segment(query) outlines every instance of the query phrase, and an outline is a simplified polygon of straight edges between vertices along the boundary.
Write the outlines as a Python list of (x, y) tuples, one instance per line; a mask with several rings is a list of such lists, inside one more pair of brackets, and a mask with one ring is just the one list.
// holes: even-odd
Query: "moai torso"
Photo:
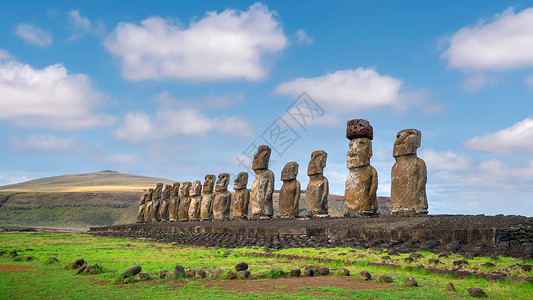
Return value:
[(308, 216), (317, 217), (328, 217), (328, 202), (327, 202), (329, 191), (329, 184), (327, 178), (323, 176), (323, 169), (326, 166), (327, 152), (319, 150), (312, 153), (308, 169), (308, 174), (310, 178), (306, 191), (306, 204)]
[(189, 193), (191, 186), (191, 182), (183, 182), (179, 190), (179, 196), (180, 200), (178, 208), (178, 218), (180, 221), (184, 221), (188, 220), (188, 214), (190, 202), (190, 198)]
[(398, 132), (393, 151), (396, 162), (393, 166), (391, 172), (391, 193), (392, 215), (402, 215), (427, 214), (428, 205), (426, 191), (427, 171), (426, 166), (424, 161), (416, 156), (417, 149), (421, 143), (421, 132), (415, 129), (408, 129)]
[(258, 151), (254, 156), (252, 168), (256, 174), (251, 190), (250, 200), (252, 211), (252, 218), (263, 218), (268, 219), (273, 216), (273, 204), (272, 197), (274, 190), (274, 175), (272, 171), (268, 169), (268, 164), (271, 152), (271, 148), (265, 145), (258, 146)]
[(179, 194), (180, 184), (176, 182), (174, 182), (170, 192), (170, 201), (168, 210), (169, 220), (170, 221), (176, 221), (177, 219), (179, 203), (180, 202), (179, 198)]
[(202, 190), (202, 196), (201, 203), (200, 216), (202, 220), (211, 220), (213, 217), (213, 203), (215, 196), (213, 191), (216, 178), (214, 175), (206, 175)]
[(153, 192), (152, 199), (151, 218), (152, 222), (159, 222), (160, 220), (159, 209), (161, 198), (161, 194), (163, 186), (163, 184), (159, 182)]
[(202, 186), (201, 181), (197, 180), (192, 184), (192, 186), (189, 193), (190, 197), (190, 202), (188, 216), (189, 216), (189, 220), (199, 220), (200, 218), (201, 195)]
[(250, 194), (249, 190), (247, 189), (248, 177), (248, 172), (240, 172), (234, 182), (234, 188), (235, 192), (232, 198), (233, 219), (247, 219), (249, 206)]
[(360, 119), (348, 120), (346, 136), (350, 141), (347, 157), (347, 167), (350, 171), (345, 183), (345, 204), (348, 212), (347, 216), (353, 217), (358, 216), (371, 216), (377, 213), (378, 206), (376, 194), (378, 185), (377, 171), (370, 164), (370, 159), (372, 156), (372, 149), (373, 129), (367, 120)]
[(170, 202), (170, 198), (171, 186), (169, 185), (165, 185), (165, 187), (162, 192), (161, 201), (159, 212), (160, 217), (162, 221), (167, 221), (169, 220), (169, 216), (168, 209)]
[(298, 172), (298, 163), (294, 162), (287, 163), (282, 171), (281, 178), (283, 182), (279, 195), (279, 212), (281, 217), (293, 217), (298, 216), (299, 212), (300, 191), (301, 187), (300, 182), (296, 180)]
[(147, 195), (147, 193), (143, 193), (141, 196), (139, 203), (139, 207), (137, 217), (137, 223), (142, 223), (144, 222), (145, 204), (145, 199)]
[(151, 221), (151, 216), (152, 202), (153, 190), (154, 189), (150, 188), (145, 198), (145, 203), (144, 222), (150, 223)]
[(225, 173), (218, 174), (218, 179), (215, 186), (215, 196), (213, 204), (213, 216), (215, 220), (226, 220), (230, 218), (231, 193), (227, 189), (229, 181), (229, 174)]

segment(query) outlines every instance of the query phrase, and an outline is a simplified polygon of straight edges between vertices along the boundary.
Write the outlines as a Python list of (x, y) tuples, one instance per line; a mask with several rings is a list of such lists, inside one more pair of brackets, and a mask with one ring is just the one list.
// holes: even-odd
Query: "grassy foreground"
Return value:
[[(423, 271), (408, 271), (404, 269), (393, 269), (362, 264), (345, 265), (338, 262), (320, 263), (299, 259), (248, 257), (246, 253), (263, 251), (255, 248), (221, 249), (194, 247), (186, 247), (129, 239), (100, 238), (78, 233), (0, 233), (0, 250), (17, 250), (20, 256), (34, 256), (34, 261), (14, 261), (5, 254), (0, 257), (0, 265), (33, 267), (33, 270), (15, 271), (0, 271), (0, 299), (80, 299), (111, 298), (160, 299), (172, 297), (182, 297), (188, 299), (212, 298), (233, 299), (297, 299), (342, 297), (360, 299), (428, 299), (469, 298), (467, 291), (468, 287), (480, 287), (493, 299), (532, 299), (533, 285), (528, 283), (491, 282), (478, 278), (459, 279), (448, 276), (436, 276)], [(177, 262), (185, 268), (204, 269), (210, 271), (220, 269), (225, 273), (242, 261), (247, 262), (254, 277), (274, 269), (288, 270), (294, 267), (316, 266), (325, 265), (333, 269), (347, 267), (352, 275), (349, 279), (359, 283), (359, 272), (365, 270), (371, 273), (374, 281), (381, 275), (391, 276), (395, 281), (377, 290), (353, 290), (334, 287), (304, 287), (293, 290), (282, 285), (277, 292), (267, 293), (249, 292), (245, 290), (227, 291), (210, 283), (224, 280), (210, 277), (203, 279), (192, 278), (173, 280), (156, 279), (160, 270), (172, 270)], [(357, 255), (377, 256), (381, 254), (359, 250), (350, 253), (345, 249), (290, 249), (279, 252), (309, 256), (347, 257), (355, 260)], [(150, 273), (153, 280), (124, 285), (112, 283), (117, 275), (134, 264), (142, 265), (144, 273)], [(83, 257), (90, 265), (99, 264), (110, 272), (97, 275), (75, 275), (77, 270), (65, 270), (65, 265)], [(409, 276), (415, 277), (420, 287), (406, 287), (402, 281)], [(456, 291), (447, 291), (444, 286), (451, 281), (456, 287)], [(58, 258), (60, 263), (44, 264), (50, 256)], [(273, 280), (265, 278), (254, 282)], [(506, 258), (505, 263), (514, 263)], [(255, 279), (241, 279), (250, 282)], [(524, 263), (516, 259), (515, 263)], [(336, 276), (334, 270), (330, 276)], [(304, 282), (307, 278), (298, 278)]]

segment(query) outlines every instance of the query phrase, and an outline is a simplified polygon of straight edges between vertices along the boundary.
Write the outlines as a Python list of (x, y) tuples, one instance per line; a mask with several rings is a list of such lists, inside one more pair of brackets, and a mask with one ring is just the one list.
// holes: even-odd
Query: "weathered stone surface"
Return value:
[(228, 271), (227, 274), (228, 279), (235, 279), (237, 277), (237, 273), (232, 271)]
[(167, 185), (166, 184), (162, 192), (160, 206), (159, 213), (161, 221), (168, 221), (169, 219), (169, 214), (168, 210), (170, 202), (170, 195), (172, 187), (173, 186)]
[(456, 266), (464, 266), (469, 264), (468, 261), (464, 260), (455, 260), (457, 261), (453, 261), (453, 265)]
[(449, 282), (451, 283), (448, 283), (446, 286), (446, 290), (451, 291), (455, 291), (455, 287), (453, 283)]
[(151, 188), (149, 188), (147, 194), (145, 198), (145, 207), (144, 218), (144, 222), (148, 223), (151, 222), (151, 213), (152, 205), (153, 189)]
[(169, 217), (169, 221), (176, 221), (178, 217), (177, 218), (178, 213), (179, 203), (180, 202), (179, 195), (180, 184), (178, 182), (174, 182), (172, 186), (170, 193), (170, 201), (168, 211)]
[(349, 270), (345, 268), (341, 268), (339, 271), (340, 275), (345, 276), (350, 276), (350, 272)]
[(238, 271), (247, 270), (248, 268), (248, 264), (244, 262), (242, 262), (236, 265), (235, 266), (236, 271)]
[(181, 265), (177, 264), (176, 265), (173, 271), (172, 276), (175, 278), (180, 276), (184, 276), (186, 275), (185, 270)]
[(213, 204), (213, 218), (216, 220), (228, 220), (230, 216), (231, 194), (227, 189), (230, 177), (228, 173), (221, 173), (218, 175), (218, 179), (215, 186), (215, 196)]
[(272, 171), (268, 169), (268, 164), (271, 152), (271, 147), (264, 145), (258, 146), (258, 151), (254, 156), (252, 168), (256, 174), (251, 191), (250, 199), (252, 214), (252, 218), (271, 218), (274, 214), (272, 197), (274, 190), (274, 175)]
[(248, 178), (248, 172), (240, 172), (234, 182), (234, 188), (235, 192), (232, 198), (233, 219), (247, 219), (248, 215), (249, 206), (250, 198), (250, 193), (247, 188)]
[(143, 193), (141, 196), (139, 203), (139, 207), (137, 215), (137, 223), (143, 223), (145, 220), (145, 198), (146, 198), (148, 193)]
[(133, 276), (141, 272), (142, 268), (142, 267), (138, 265), (135, 265), (131, 267), (126, 269), (122, 274), (124, 277)]
[(322, 275), (328, 275), (330, 273), (330, 269), (328, 267), (322, 266), (321, 267), (317, 267), (319, 268), (317, 269), (319, 274)]
[(405, 279), (404, 282), (405, 285), (410, 287), (414, 287), (418, 286), (418, 284), (415, 278), (411, 277), (409, 277)]
[(374, 167), (370, 165), (370, 159), (372, 156), (372, 142), (367, 138), (355, 138), (350, 141), (347, 157), (347, 168), (351, 170), (345, 183), (345, 204), (349, 213), (349, 216), (370, 215), (376, 214), (378, 207), (376, 194), (378, 185), (378, 179), (377, 172)]
[(162, 270), (161, 272), (160, 270), (158, 277), (161, 279), (171, 278), (172, 277), (172, 273), (171, 273), (167, 270)]
[(393, 281), (392, 277), (384, 275), (383, 275), (378, 278), (378, 279), (380, 282), (387, 283), (392, 283)]
[(251, 274), (250, 270), (243, 270), (236, 272), (241, 275), (243, 277), (248, 278)]
[(161, 202), (161, 196), (163, 187), (163, 183), (157, 183), (156, 187), (153, 191), (152, 200), (152, 206), (150, 211), (151, 213), (150, 218), (151, 216), (151, 222), (155, 223), (160, 221), (159, 209)]
[(350, 140), (357, 138), (367, 138), (371, 140), (373, 139), (373, 128), (367, 120), (361, 119), (352, 119), (354, 120), (349, 120), (347, 123), (346, 133), (346, 137)]
[(328, 205), (329, 183), (326, 177), (323, 176), (323, 170), (326, 166), (327, 153), (322, 150), (317, 150), (312, 153), (308, 168), (308, 174), (310, 178), (306, 191), (306, 204), (308, 216), (316, 216), (321, 217), (328, 216)]
[(213, 218), (213, 203), (215, 196), (213, 192), (214, 186), (216, 179), (216, 175), (206, 174), (202, 190), (202, 196), (201, 205), (200, 216), (202, 220), (209, 220)]
[(60, 261), (55, 257), (49, 257), (45, 263), (46, 264), (52, 264), (57, 263)]
[(139, 273), (134, 276), (135, 280), (140, 281), (146, 281), (150, 279), (150, 277), (148, 273)]
[(371, 274), (367, 271), (361, 271), (360, 273), (360, 277), (361, 279), (367, 281), (365, 280), (370, 280), (371, 278)]
[(415, 129), (408, 129), (400, 131), (397, 135), (397, 138), (394, 144), (393, 155), (396, 161), (391, 170), (391, 195), (392, 215), (400, 215), (427, 214), (428, 206), (426, 192), (427, 172), (425, 162), (416, 156), (417, 149), (421, 144), (421, 132)]
[(298, 164), (295, 162), (288, 162), (282, 171), (281, 179), (282, 177), (283, 183), (279, 195), (279, 212), (281, 216), (298, 216), (299, 212), (299, 208), (300, 194), (301, 187), (300, 182), (296, 179), (298, 172)]
[(483, 297), (487, 296), (485, 292), (480, 288), (468, 288), (468, 293), (470, 296), (477, 297)]
[(186, 275), (190, 277), (191, 277), (195, 276), (196, 272), (196, 270), (191, 268), (186, 270)]
[(189, 220), (199, 220), (200, 218), (201, 202), (202, 197), (201, 194), (202, 188), (202, 184), (199, 180), (195, 180), (197, 181), (194, 181), (189, 192), (190, 198), (190, 203), (189, 207), (188, 216)]
[(196, 277), (199, 278), (206, 278), (207, 274), (205, 270), (202, 269), (198, 269), (195, 274)]
[(303, 275), (306, 277), (310, 277), (315, 275), (315, 273), (313, 269), (309, 268), (308, 268), (304, 270)]
[(13, 258), (18, 256), (18, 254), (16, 250), (11, 250), (9, 253), (8, 258)]
[(190, 203), (190, 198), (189, 194), (191, 186), (192, 186), (191, 182), (183, 182), (179, 190), (179, 195), (180, 201), (178, 207), (178, 218), (180, 221), (184, 221), (188, 220), (188, 214)]
[(289, 272), (291, 276), (295, 277), (299, 277), (301, 274), (301, 269), (297, 268), (291, 268)]

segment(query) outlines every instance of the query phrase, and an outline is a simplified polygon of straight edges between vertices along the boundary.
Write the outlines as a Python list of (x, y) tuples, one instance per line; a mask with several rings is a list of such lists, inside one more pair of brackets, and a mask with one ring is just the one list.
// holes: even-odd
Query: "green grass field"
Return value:
[[(0, 271), (0, 299), (111, 299), (120, 298), (149, 299), (162, 299), (172, 297), (182, 297), (188, 299), (297, 299), (341, 297), (359, 299), (428, 299), (469, 298), (467, 291), (468, 287), (481, 287), (492, 299), (530, 299), (533, 294), (533, 285), (529, 283), (492, 282), (476, 277), (461, 279), (431, 274), (421, 271), (372, 266), (361, 263), (347, 265), (341, 262), (318, 263), (308, 259), (296, 259), (252, 257), (245, 253), (264, 251), (256, 248), (218, 249), (160, 244), (144, 240), (100, 238), (78, 233), (0, 233), (0, 250), (17, 250), (21, 257), (34, 256), (34, 261), (14, 261), (5, 254), (0, 257), (0, 265), (32, 267), (32, 270), (16, 271)], [(294, 267), (304, 268), (311, 265), (317, 266), (324, 265), (332, 268), (332, 274), (320, 277), (326, 279), (337, 279), (334, 269), (345, 267), (353, 274), (349, 278), (343, 277), (344, 283), (363, 284), (358, 275), (361, 270), (368, 270), (373, 276), (372, 282), (381, 289), (359, 290), (333, 286), (302, 286), (295, 288), (283, 283), (289, 279), (272, 279), (261, 276), (274, 269), (288, 270)], [(235, 263), (247, 262), (254, 279), (226, 280), (210, 276), (204, 278), (157, 279), (160, 270), (172, 270), (177, 262), (185, 268), (204, 269), (210, 272), (217, 269), (225, 271), (234, 270)], [(323, 257), (355, 259), (357, 255), (365, 255), (363, 259), (379, 261), (382, 254), (374, 251), (347, 252), (351, 249), (288, 249), (276, 253), (295, 254), (310, 257)], [(149, 273), (152, 280), (127, 284), (113, 283), (118, 274), (135, 263), (141, 265), (144, 273)], [(96, 275), (76, 275), (76, 270), (68, 270), (63, 267), (79, 258), (83, 258), (91, 265), (98, 264), (109, 271)], [(272, 283), (279, 284), (266, 292), (245, 288)], [(375, 279), (381, 275), (391, 276), (395, 281), (390, 284), (377, 284)], [(406, 287), (402, 281), (409, 276), (415, 277), (420, 287)], [(525, 262), (517, 259), (506, 258), (495, 262), (504, 266)], [(444, 286), (451, 281), (456, 287), (456, 291), (447, 291)], [(50, 256), (58, 258), (60, 263), (44, 264)], [(297, 278), (300, 285), (311, 278)], [(226, 290), (225, 286), (233, 286), (231, 291)], [(242, 288), (235, 287), (238, 282)]]

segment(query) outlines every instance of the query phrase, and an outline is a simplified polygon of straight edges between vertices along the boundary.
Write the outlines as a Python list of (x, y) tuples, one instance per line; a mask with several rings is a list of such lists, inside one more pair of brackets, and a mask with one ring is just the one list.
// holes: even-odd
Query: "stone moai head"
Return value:
[(421, 144), (421, 132), (416, 129), (405, 129), (398, 132), (394, 145), (393, 152), (393, 157), (396, 157), (408, 155), (416, 155), (417, 149)]
[(160, 192), (161, 191), (163, 187), (163, 183), (157, 183), (156, 188), (157, 190), (158, 188)]
[(349, 146), (349, 150), (347, 156), (347, 168), (350, 169), (364, 166), (370, 164), (370, 159), (373, 155), (372, 150), (372, 141), (367, 138), (355, 138), (350, 141)]
[(180, 183), (176, 182), (174, 182), (171, 189), (171, 197), (175, 197), (179, 193)]
[(281, 174), (281, 180), (284, 181), (288, 181), (296, 179), (298, 172), (299, 165), (295, 162), (288, 162), (284, 167)]
[(148, 193), (153, 193), (154, 188), (153, 190), (153, 188), (149, 188), (148, 191)]
[(197, 180), (193, 182), (190, 190), (189, 193), (190, 196), (197, 196), (201, 194), (202, 187), (202, 183), (198, 180)]
[(191, 182), (183, 182), (179, 190), (179, 196), (181, 197), (185, 197), (189, 196), (189, 192), (191, 187)]
[(260, 145), (257, 152), (254, 156), (252, 167), (252, 170), (255, 170), (268, 169), (269, 158), (270, 158), (271, 153), (271, 149), (269, 146), (265, 145)]
[(246, 172), (240, 172), (234, 182), (234, 188), (235, 190), (246, 189), (248, 181), (248, 173)]
[(205, 176), (205, 180), (203, 186), (203, 190), (202, 190), (204, 194), (208, 194), (213, 192), (214, 185), (216, 180), (216, 176), (214, 175), (209, 174)]
[(165, 185), (164, 188), (165, 191), (169, 190), (173, 187), (170, 185)]
[(221, 173), (218, 175), (218, 179), (216, 183), (215, 190), (216, 191), (223, 191), (227, 190), (227, 188), (229, 181), (230, 177), (229, 174), (225, 173)]
[(318, 151), (314, 151), (311, 155), (311, 159), (308, 166), (308, 170), (307, 174), (309, 175), (322, 174), (323, 170), (326, 166), (327, 153), (325, 151), (321, 150), (316, 150)]

